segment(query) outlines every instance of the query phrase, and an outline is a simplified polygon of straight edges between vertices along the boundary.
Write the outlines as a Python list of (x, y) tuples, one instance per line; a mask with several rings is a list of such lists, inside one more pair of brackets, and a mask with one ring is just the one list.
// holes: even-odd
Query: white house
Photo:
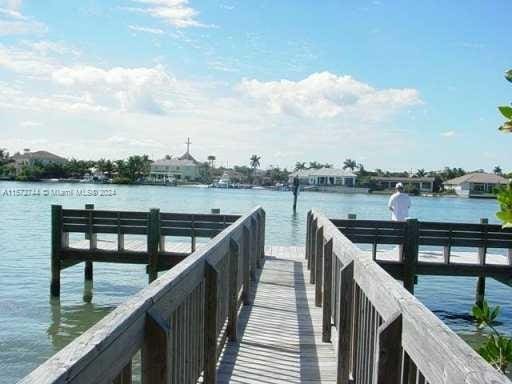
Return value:
[(67, 159), (46, 151), (39, 151), (31, 152), (30, 149), (24, 149), (23, 154), (17, 153), (10, 158), (13, 159), (16, 171), (16, 174), (19, 174), (24, 166), (31, 166), (37, 163), (44, 165), (47, 165), (51, 163), (60, 164), (65, 164), (67, 161)]
[(397, 183), (401, 183), (406, 187), (413, 188), (420, 192), (428, 193), (432, 193), (434, 190), (435, 177), (385, 177), (377, 176), (372, 178), (381, 189), (390, 190), (394, 189)]
[(493, 197), (493, 191), (498, 187), (507, 185), (510, 181), (505, 178), (495, 174), (479, 172), (474, 172), (452, 179), (448, 180), (443, 183), (445, 190), (452, 190), (458, 195), (464, 197)]
[(187, 151), (184, 155), (178, 158), (165, 159), (157, 160), (151, 164), (150, 179), (155, 182), (168, 182), (177, 180), (180, 181), (196, 181), (200, 179), (200, 163), (194, 159)]
[(324, 186), (334, 186), (355, 187), (357, 176), (353, 173), (346, 170), (334, 168), (322, 168), (318, 169), (310, 169), (295, 171), (289, 175), (289, 184), (293, 183), (293, 179), (298, 176), (301, 185)]

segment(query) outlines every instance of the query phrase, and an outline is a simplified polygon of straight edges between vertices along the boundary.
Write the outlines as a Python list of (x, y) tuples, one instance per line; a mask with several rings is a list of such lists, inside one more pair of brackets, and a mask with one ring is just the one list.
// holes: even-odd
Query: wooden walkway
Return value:
[(254, 384), (309, 383), (336, 383), (336, 357), (333, 343), (322, 343), (322, 309), (314, 305), (314, 285), (309, 284), (309, 273), (306, 267), (303, 247), (292, 247), (266, 246), (266, 262), (258, 277), (258, 284), (253, 285), (252, 294), (253, 304), (242, 307), (239, 319), (239, 342), (229, 342), (222, 353), (218, 367), (218, 383)]

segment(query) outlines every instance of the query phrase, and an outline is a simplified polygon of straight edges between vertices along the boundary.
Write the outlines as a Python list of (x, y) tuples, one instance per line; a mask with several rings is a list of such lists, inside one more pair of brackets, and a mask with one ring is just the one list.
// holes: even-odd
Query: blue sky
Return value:
[(449, 166), (492, 169), (495, 164), (512, 170), (511, 138), (496, 131), (501, 121), (495, 106), (512, 101), (512, 89), (502, 76), (512, 63), (507, 43), (512, 5), (509, 1), (324, 1), (264, 1), (124, 0), (114, 1), (0, 0), (0, 145), (13, 152), (25, 148), (50, 150), (62, 155), (96, 159), (124, 157), (134, 153), (148, 153), (154, 160), (168, 154), (181, 155), (187, 135), (193, 140), (192, 153), (201, 160), (214, 153), (220, 164), (247, 163), (251, 153), (261, 154), (263, 165), (291, 166), (297, 161), (323, 161), (339, 166), (348, 156), (370, 168), (405, 170)]

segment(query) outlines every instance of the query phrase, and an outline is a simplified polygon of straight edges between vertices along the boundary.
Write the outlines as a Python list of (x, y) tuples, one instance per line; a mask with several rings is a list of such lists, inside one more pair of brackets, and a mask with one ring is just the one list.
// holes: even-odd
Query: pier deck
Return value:
[(219, 384), (231, 383), (244, 384), (260, 383), (265, 384), (296, 383), (336, 383), (336, 357), (333, 343), (322, 343), (322, 309), (314, 305), (314, 286), (309, 283), (309, 272), (305, 263), (303, 247), (292, 247), (266, 246), (267, 255), (265, 264), (259, 275), (258, 282), (252, 289), (253, 303), (242, 308), (239, 319), (239, 341), (228, 343), (220, 358), (217, 372)]

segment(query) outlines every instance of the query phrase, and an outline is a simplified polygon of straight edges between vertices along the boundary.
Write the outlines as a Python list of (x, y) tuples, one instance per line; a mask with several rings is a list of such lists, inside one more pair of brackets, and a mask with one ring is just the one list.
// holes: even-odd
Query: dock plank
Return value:
[(252, 288), (253, 304), (242, 308), (239, 321), (239, 341), (227, 343), (218, 364), (218, 384), (226, 383), (249, 384), (255, 383), (270, 384), (293, 383), (336, 383), (336, 360), (335, 349), (331, 343), (323, 343), (321, 326), (322, 310), (314, 306), (314, 286), (307, 283), (309, 276), (304, 260), (304, 249), (299, 247), (266, 246), (267, 255), (265, 263), (258, 277), (258, 284)]

